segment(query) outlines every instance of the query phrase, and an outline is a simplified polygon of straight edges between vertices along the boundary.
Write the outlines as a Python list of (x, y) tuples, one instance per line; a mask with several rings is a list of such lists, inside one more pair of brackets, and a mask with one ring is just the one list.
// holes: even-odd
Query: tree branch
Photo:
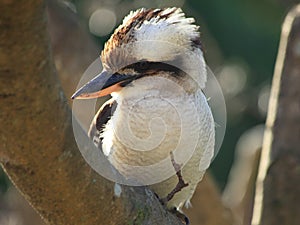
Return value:
[(50, 55), (49, 39), (46, 27), (45, 6), (43, 2), (38, 0), (30, 0), (12, 1), (2, 1), (0, 10), (1, 32), (0, 44), (1, 48), (0, 58), (1, 78), (0, 76), (1, 133), (0, 160), (4, 169), (9, 175), (14, 184), (22, 191), (26, 198), (49, 224), (182, 224), (177, 218), (164, 209), (154, 195), (145, 188), (134, 188), (124, 187), (122, 197), (117, 199), (113, 194), (113, 184), (95, 173), (84, 161), (78, 150), (72, 133), (71, 120), (71, 113), (59, 84)]
[[(115, 197), (113, 191), (113, 184), (95, 173), (85, 162), (78, 151), (73, 135), (71, 124), (71, 114), (62, 90), (59, 85), (51, 57), (44, 3), (38, 0), (22, 1), (5, 0), (1, 3), (0, 12), (0, 50), (0, 104), (1, 108), (0, 115), (1, 133), (0, 162), (12, 181), (45, 220), (49, 224), (139, 224), (182, 224), (175, 216), (166, 211), (151, 191), (142, 187), (122, 187), (123, 192), (120, 198)], [(222, 204), (220, 195), (213, 182), (206, 176), (199, 186), (193, 202), (194, 208), (187, 211), (193, 222), (199, 221), (199, 224), (232, 224), (232, 217)], [(57, 21), (62, 25), (61, 20), (54, 20), (61, 17), (64, 25), (68, 18), (63, 18), (64, 12), (59, 15), (49, 13), (52, 19), (51, 31), (63, 36), (58, 38), (54, 44), (54, 54), (59, 65), (64, 65), (58, 67), (63, 83), (69, 83), (76, 72), (76, 80), (82, 72), (83, 62), (87, 63), (89, 59), (95, 52), (94, 45), (88, 38), (84, 37), (85, 43), (80, 49), (90, 46), (86, 51), (85, 60), (81, 59), (83, 52), (63, 53), (61, 49), (74, 51), (71, 45), (61, 45), (61, 41), (70, 40), (63, 33), (56, 29)], [(69, 94), (75, 88), (72, 84), (70, 89), (65, 89)], [(49, 4), (54, 10), (58, 10), (55, 5)], [(76, 37), (84, 35), (77, 32)], [(75, 59), (76, 68), (69, 66), (74, 64)], [(76, 53), (80, 57), (73, 57)]]
[(272, 86), (264, 140), (259, 172), (257, 181), (254, 213), (252, 223), (252, 225), (278, 225), (288, 225), (299, 224), (300, 220), (300, 178), (300, 154), (299, 149), (300, 127), (300, 69), (299, 65), (300, 57), (300, 4), (289, 12), (283, 25), (281, 38)]

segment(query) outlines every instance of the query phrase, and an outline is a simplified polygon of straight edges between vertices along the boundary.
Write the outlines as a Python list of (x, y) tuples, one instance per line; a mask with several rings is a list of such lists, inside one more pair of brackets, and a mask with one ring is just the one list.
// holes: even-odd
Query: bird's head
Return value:
[(79, 98), (83, 99), (101, 97), (120, 90), (135, 80), (140, 79), (146, 76), (155, 76), (161, 71), (168, 72), (182, 78), (189, 76), (197, 84), (198, 88), (204, 88), (206, 80), (206, 66), (201, 48), (199, 27), (195, 25), (193, 18), (186, 18), (181, 9), (177, 8), (168, 8), (164, 9), (140, 9), (131, 13), (124, 18), (123, 22), (114, 32), (105, 45), (104, 49), (101, 54), (102, 63), (104, 68), (102, 72), (74, 93), (73, 98)]

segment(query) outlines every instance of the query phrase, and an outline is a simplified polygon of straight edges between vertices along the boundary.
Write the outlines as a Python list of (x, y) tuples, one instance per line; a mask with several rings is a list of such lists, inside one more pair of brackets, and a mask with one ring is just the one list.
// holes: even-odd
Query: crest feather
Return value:
[[(122, 24), (117, 28), (105, 46), (104, 52), (108, 52), (111, 48), (119, 46), (135, 40), (140, 41), (144, 41), (152, 37), (150, 36), (165, 36), (166, 38), (176, 32), (181, 35), (185, 34), (183, 38), (191, 43), (195, 46), (201, 47), (200, 44), (200, 38), (199, 27), (194, 24), (195, 20), (192, 18), (186, 18), (185, 15), (180, 8), (172, 7), (173, 8), (157, 9), (148, 9), (142, 8), (135, 11), (131, 11), (124, 19)], [(145, 34), (141, 38), (140, 34)]]
[(170, 63), (174, 66), (178, 66), (184, 71), (194, 77), (198, 82), (202, 89), (206, 80), (205, 64), (202, 52), (200, 39), (199, 26), (194, 24), (195, 20), (192, 18), (187, 18), (180, 8), (173, 7), (164, 9), (147, 9), (143, 8), (129, 13), (124, 19), (122, 24), (116, 29), (111, 37), (106, 43), (101, 56), (103, 65), (105, 69), (115, 72), (126, 66), (140, 61), (161, 62)]

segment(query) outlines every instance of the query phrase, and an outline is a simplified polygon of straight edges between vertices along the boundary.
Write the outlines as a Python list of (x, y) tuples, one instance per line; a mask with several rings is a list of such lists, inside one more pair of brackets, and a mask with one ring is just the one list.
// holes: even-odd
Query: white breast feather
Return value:
[[(123, 88), (121, 92), (113, 95), (118, 103), (117, 109), (105, 128), (103, 134), (103, 151), (120, 173), (130, 178), (136, 171), (127, 169), (123, 164), (147, 165), (167, 156), (174, 147), (182, 127), (176, 125), (177, 121), (175, 112), (162, 101), (168, 100), (173, 104), (183, 104), (182, 108), (183, 126), (193, 131), (184, 135), (194, 138), (198, 137), (195, 151), (182, 170), (184, 180), (190, 184), (174, 196), (167, 206), (174, 206), (181, 207), (184, 203), (188, 203), (197, 185), (210, 163), (213, 156), (215, 139), (214, 120), (212, 114), (205, 97), (201, 90), (205, 87), (206, 77), (206, 66), (201, 49), (192, 47), (192, 40), (199, 38), (198, 26), (194, 25), (194, 19), (185, 17), (181, 9), (167, 8), (162, 12), (161, 17), (154, 17), (148, 20), (144, 20), (139, 26), (134, 27), (133, 37), (130, 43), (121, 44), (123, 54), (114, 54), (124, 56), (123, 51), (134, 59), (168, 63), (184, 71), (190, 78), (198, 83), (198, 89), (195, 93), (183, 94), (175, 92), (167, 83), (162, 82), (156, 76), (144, 77), (133, 82), (127, 87)], [(176, 174), (165, 181), (152, 185), (151, 188), (161, 197), (166, 196), (176, 185), (178, 181)], [(159, 150), (146, 159), (140, 154), (131, 153), (133, 149), (128, 148), (128, 144), (137, 147), (147, 146)], [(125, 144), (119, 138), (130, 135), (126, 122), (130, 121), (131, 128), (135, 135), (142, 140), (151, 141), (147, 143), (143, 143), (139, 146), (136, 140)], [(142, 181), (164, 172), (161, 168), (161, 170), (157, 171), (140, 171)], [(145, 9), (141, 9), (131, 13), (123, 20), (123, 27)], [(196, 112), (192, 112), (184, 103), (191, 101), (196, 107)], [(149, 120), (152, 116), (161, 117), (165, 122), (165, 128), (160, 120), (154, 120), (149, 124)], [(158, 143), (162, 131), (166, 136), (166, 143)], [(190, 142), (185, 141), (183, 151), (194, 147)], [(152, 102), (142, 101), (149, 97), (157, 100)], [(135, 173), (135, 178), (140, 179)], [(162, 17), (167, 15), (171, 12), (170, 16)], [(141, 101), (140, 105), (135, 103)]]
[[(145, 158), (140, 154), (132, 154), (132, 149), (128, 149), (128, 142), (124, 147), (124, 143), (120, 142), (120, 137), (116, 137), (116, 131), (125, 137), (131, 135), (125, 126), (128, 119), (132, 118), (130, 125), (132, 130), (134, 130), (134, 135), (138, 135), (147, 144), (149, 120), (153, 115), (146, 114), (144, 109), (153, 109), (158, 115), (161, 114), (166, 123), (173, 123), (178, 120), (171, 110), (159, 100), (155, 103), (150, 105), (139, 104), (135, 106), (143, 108), (131, 108), (135, 105), (131, 105), (130, 101), (134, 103), (135, 99), (141, 100), (147, 96), (164, 96), (169, 101), (175, 104), (179, 104), (183, 99), (188, 98), (196, 104), (196, 115), (199, 116), (199, 120), (195, 121), (195, 114), (190, 111), (184, 111), (183, 115), (184, 125), (194, 132), (186, 134), (193, 138), (198, 137), (196, 147), (192, 157), (183, 168), (182, 172), (185, 182), (189, 182), (189, 186), (185, 188), (174, 196), (174, 197), (167, 205), (180, 207), (191, 198), (197, 184), (202, 178), (203, 174), (210, 164), (214, 150), (214, 123), (211, 111), (204, 95), (200, 90), (195, 95), (187, 96), (180, 96), (174, 99), (173, 96), (169, 96), (168, 90), (163, 88), (153, 89), (153, 86), (159, 87), (163, 83), (159, 80), (155, 83), (156, 77), (149, 77), (149, 78), (137, 80), (132, 87), (127, 88), (121, 95), (114, 95), (118, 102), (118, 108), (106, 128), (103, 134), (104, 139), (103, 148), (104, 152), (108, 155), (110, 160), (118, 170), (122, 174), (126, 176), (130, 179), (136, 178), (146, 181), (159, 174), (163, 174), (163, 168), (158, 169), (158, 171), (141, 171), (137, 174), (136, 169), (130, 170), (122, 166), (123, 163), (127, 164), (146, 165), (156, 162), (168, 155), (170, 150), (174, 149), (174, 144), (177, 140), (179, 130), (173, 126), (169, 133), (165, 133), (167, 142), (162, 145), (157, 145), (157, 139), (153, 139), (155, 143), (150, 143), (150, 147), (157, 146), (158, 151), (149, 158)], [(161, 183), (152, 185), (151, 188), (161, 197), (166, 195), (175, 187), (178, 180), (175, 175)], [(165, 132), (159, 120), (158, 123), (150, 127), (151, 131), (159, 134), (158, 139), (161, 135), (160, 132)], [(183, 146), (183, 154), (191, 148), (195, 147), (188, 140)], [(138, 146), (140, 145), (135, 141), (129, 144), (133, 146)], [(131, 112), (135, 113), (133, 119)], [(179, 157), (176, 161), (180, 162)], [(142, 144), (141, 146), (147, 146)]]

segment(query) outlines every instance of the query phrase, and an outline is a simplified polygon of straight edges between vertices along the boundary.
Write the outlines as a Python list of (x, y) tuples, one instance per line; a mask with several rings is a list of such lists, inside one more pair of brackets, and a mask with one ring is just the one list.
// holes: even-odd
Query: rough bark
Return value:
[[(3, 0), (0, 6), (0, 105), (0, 130), (1, 134), (0, 151), (0, 162), (12, 181), (48, 224), (70, 224), (74, 225), (79, 224), (93, 225), (98, 224), (183, 224), (163, 207), (152, 192), (145, 188), (141, 187), (132, 188), (124, 187), (120, 198), (115, 197), (113, 191), (113, 184), (95, 173), (85, 162), (81, 156), (74, 139), (72, 130), (71, 115), (67, 102), (55, 72), (50, 50), (44, 1), (39, 0)], [(216, 202), (220, 202), (218, 192), (212, 192), (213, 198), (201, 206), (212, 209)], [(220, 213), (224, 210), (220, 204)], [(206, 180), (202, 185), (207, 185)], [(215, 213), (209, 215), (215, 217)]]
[(289, 12), (283, 25), (281, 38), (273, 81), (270, 100), (261, 160), (257, 183), (254, 213), (252, 223), (254, 225), (295, 225), (300, 223), (300, 178), (300, 149), (299, 145), (300, 135), (300, 68), (299, 64), (300, 60), (300, 4)]

